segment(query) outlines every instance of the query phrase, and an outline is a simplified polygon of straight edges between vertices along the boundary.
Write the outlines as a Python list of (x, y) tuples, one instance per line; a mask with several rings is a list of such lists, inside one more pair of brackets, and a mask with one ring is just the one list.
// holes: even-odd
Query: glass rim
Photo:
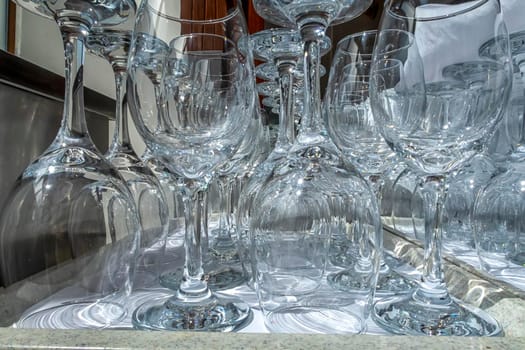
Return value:
[(231, 0), (235, 2), (234, 6), (231, 6), (234, 10), (225, 16), (219, 18), (199, 20), (189, 19), (185, 19), (166, 14), (160, 9), (156, 9), (151, 6), (148, 2), (146, 5), (150, 11), (155, 14), (162, 18), (182, 23), (195, 24), (213, 24), (220, 23), (235, 17), (240, 13), (239, 0)]
[(385, 5), (388, 13), (393, 17), (401, 19), (409, 19), (420, 22), (432, 21), (441, 20), (452, 18), (462, 14), (467, 13), (476, 9), (484, 5), (489, 2), (493, 1), (495, 0), (475, 0), (476, 2), (462, 9), (457, 10), (447, 13), (443, 15), (433, 16), (418, 16), (414, 14), (410, 16), (408, 15), (404, 15), (396, 13), (391, 10), (390, 3), (394, 0), (390, 0), (388, 5)]
[[(239, 51), (237, 45), (234, 41), (227, 37), (222, 35), (211, 33), (190, 33), (186, 34), (179, 35), (173, 38), (169, 43), (169, 47), (170, 51), (174, 50), (179, 53), (186, 54), (193, 54), (197, 55), (199, 51), (194, 51), (188, 52), (182, 51), (179, 47), (175, 45), (178, 41), (193, 37), (195, 38), (202, 37), (213, 37), (218, 39), (222, 42), (227, 43), (232, 47), (221, 54), (227, 54), (232, 52), (238, 55)], [(220, 53), (217, 49), (212, 50), (206, 50), (200, 51), (204, 53), (206, 51), (212, 51)]]
[(385, 29), (387, 30), (382, 30), (378, 32), (376, 39), (376, 42), (374, 46), (373, 55), (373, 60), (375, 60), (377, 53), (375, 49), (375, 47), (377, 43), (377, 39), (382, 37), (380, 36), (385, 35), (388, 33), (392, 33), (397, 32), (407, 36), (408, 37), (408, 41), (406, 45), (400, 46), (381, 53), (379, 53), (383, 55), (386, 54), (390, 54), (406, 49), (410, 47), (416, 43), (414, 34), (408, 31), (399, 29)]
[(283, 35), (296, 36), (300, 39), (300, 35), (299, 33), (296, 29), (290, 28), (269, 28), (250, 34), (250, 38), (254, 38), (253, 40), (257, 39), (260, 37), (270, 37), (274, 35)]
[[(362, 31), (344, 36), (344, 37), (339, 40), (336, 47), (336, 51), (349, 52), (345, 45), (349, 40), (370, 35), (370, 36), (374, 35), (377, 39), (377, 35), (381, 32), (377, 29), (371, 29), (373, 30), (368, 30)], [(363, 54), (372, 56), (372, 53), (368, 54)]]

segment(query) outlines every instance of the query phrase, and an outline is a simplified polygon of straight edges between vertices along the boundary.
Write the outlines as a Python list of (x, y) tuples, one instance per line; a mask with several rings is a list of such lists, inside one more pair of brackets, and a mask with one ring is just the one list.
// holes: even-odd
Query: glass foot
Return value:
[(444, 304), (433, 304), (423, 301), (419, 301), (414, 298), (414, 293), (402, 296), (396, 296), (383, 299), (375, 303), (372, 314), (374, 321), (382, 328), (394, 334), (409, 335), (432, 335), (455, 336), (493, 336), (502, 335), (503, 331), (501, 327), (495, 319), (483, 311), (467, 305), (451, 297), (449, 302)]
[[(385, 272), (379, 273), (378, 279), (375, 290), (376, 295), (380, 296), (404, 293), (410, 293), (417, 285), (414, 281), (410, 280), (390, 269)], [(368, 280), (364, 280), (364, 276), (358, 272), (348, 269), (327, 276), (328, 283), (334, 288), (344, 291), (357, 291), (367, 287), (371, 284)]]
[(252, 313), (248, 305), (243, 302), (239, 299), (220, 297), (213, 295), (199, 302), (185, 302), (177, 300), (175, 297), (160, 299), (154, 299), (147, 302), (138, 307), (133, 314), (132, 318), (132, 322), (135, 328), (150, 330), (195, 331), (218, 331), (227, 332), (239, 329), (248, 324), (252, 317)]
[(238, 252), (237, 246), (230, 240), (217, 240), (209, 249), (209, 253), (210, 259), (221, 263), (231, 264), (240, 263), (240, 258)]
[[(204, 277), (207, 281), (208, 287), (214, 291), (224, 290), (237, 287), (247, 282), (247, 278), (243, 270), (226, 267), (219, 270), (211, 271), (205, 274)], [(178, 270), (166, 273), (161, 275), (160, 280), (161, 286), (174, 290), (178, 290), (183, 274), (183, 269), (178, 269)]]

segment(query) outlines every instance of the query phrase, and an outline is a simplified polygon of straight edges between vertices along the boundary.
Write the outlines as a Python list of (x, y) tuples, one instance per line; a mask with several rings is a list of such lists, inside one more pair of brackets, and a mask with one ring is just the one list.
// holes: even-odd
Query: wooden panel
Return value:
[[(192, 11), (191, 20), (203, 20), (205, 17), (205, 7), (206, 1), (198, 1), (197, 3), (195, 0), (192, 4)], [(202, 25), (194, 22), (191, 26), (192, 33), (202, 33), (204, 29)], [(202, 40), (192, 40), (192, 47), (195, 49), (200, 49), (204, 46)]]
[[(218, 18), (217, 15), (217, 11), (218, 13), (217, 6), (223, 1), (214, 1), (216, 0), (211, 1), (207, 0), (206, 2), (205, 0), (205, 10), (204, 19), (213, 19)], [(214, 48), (213, 45), (215, 44), (212, 42), (208, 41), (203, 43), (203, 49), (206, 50), (210, 50)], [(214, 34), (215, 32), (215, 25), (208, 25), (207, 27), (202, 30), (207, 33)], [(216, 34), (220, 34), (222, 33), (218, 33)]]
[(250, 33), (254, 33), (263, 30), (265, 26), (265, 22), (264, 22), (263, 18), (258, 15), (255, 10), (253, 4), (251, 0), (244, 0), (243, 4), (245, 11), (248, 26), (249, 32)]
[(7, 29), (7, 51), (14, 54), (15, 52), (15, 42), (16, 34), (15, 30), (16, 26), (16, 6), (14, 2), (10, 1), (8, 5)]
[[(181, 0), (181, 18), (184, 19), (191, 19), (192, 17), (192, 9), (193, 1), (191, 0)], [(181, 29), (181, 34), (187, 34), (191, 33), (191, 25), (188, 23), (183, 23)]]

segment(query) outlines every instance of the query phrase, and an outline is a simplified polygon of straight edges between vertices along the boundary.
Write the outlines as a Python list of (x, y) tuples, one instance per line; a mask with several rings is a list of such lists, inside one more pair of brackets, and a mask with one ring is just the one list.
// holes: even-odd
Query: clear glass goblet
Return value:
[[(421, 282), (410, 295), (386, 297), (375, 304), (372, 317), (384, 329), (397, 334), (442, 335), (498, 335), (503, 331), (497, 321), (485, 312), (467, 305), (449, 295), (443, 274), (441, 256), (443, 207), (446, 200), (446, 179), (451, 172), (461, 167), (480, 150), (501, 119), (507, 103), (512, 79), (508, 38), (502, 21), (499, 2), (490, 0), (470, 1), (449, 1), (445, 4), (440, 1), (391, 0), (386, 3), (379, 34), (375, 45), (370, 92), (374, 119), (387, 143), (413, 168), (419, 170), (425, 175), (418, 184), (420, 193), (424, 201), (425, 239), (425, 260)], [(493, 59), (494, 64), (483, 71), (477, 84), (445, 81), (442, 74), (443, 68), (451, 64), (479, 59), (478, 49), (481, 43), (493, 37), (498, 38), (497, 53)], [(456, 54), (443, 55), (460, 46), (462, 50)]]
[[(101, 28), (92, 31), (88, 37), (86, 44), (89, 51), (107, 60), (111, 65), (115, 76), (116, 94), (115, 128), (112, 142), (104, 156), (119, 172), (124, 179), (134, 199), (142, 229), (141, 244), (138, 261), (135, 267), (135, 278), (134, 285), (135, 289), (153, 285), (158, 281), (160, 265), (164, 252), (164, 248), (168, 227), (168, 210), (165, 198), (159, 182), (150, 168), (146, 166), (134, 150), (129, 133), (127, 96), (126, 89), (127, 65), (132, 31), (120, 25), (110, 28)], [(130, 21), (127, 25), (131, 27), (134, 21)]]
[[(239, 299), (223, 297), (211, 292), (203, 275), (202, 259), (204, 254), (201, 240), (207, 229), (203, 219), (206, 215), (204, 197), (206, 189), (215, 169), (226, 163), (239, 147), (246, 132), (252, 104), (246, 102), (252, 95), (246, 85), (251, 81), (246, 79), (246, 67), (235, 42), (222, 35), (198, 33), (177, 36), (170, 41), (170, 49), (163, 72), (163, 100), (165, 104), (164, 128), (160, 130), (155, 123), (151, 124), (139, 113), (133, 113), (139, 131), (154, 154), (183, 179), (185, 186), (183, 194), (185, 209), (185, 261), (183, 277), (176, 294), (166, 300), (152, 300), (138, 307), (133, 314), (132, 320), (135, 327), (143, 329), (229, 331), (236, 329), (250, 319), (251, 312), (248, 306)], [(158, 30), (164, 21), (178, 22), (171, 19), (163, 6), (154, 11), (146, 1), (142, 6), (145, 15), (162, 16), (157, 18)], [(137, 76), (141, 73), (140, 61), (135, 64), (133, 53), (130, 59), (130, 82), (133, 87), (140, 82)], [(155, 96), (139, 95), (132, 93), (130, 97), (134, 110), (144, 100)]]
[[(132, 70), (134, 74), (132, 78), (127, 80), (129, 84), (133, 81), (135, 96), (141, 96), (142, 100), (130, 109), (144, 122), (136, 123), (139, 130), (144, 125), (146, 129), (138, 131), (142, 135), (149, 130), (156, 130), (161, 134), (170, 128), (171, 121), (167, 115), (166, 106), (162, 101), (165, 88), (164, 82), (160, 82), (159, 77), (165, 68), (172, 69), (165, 65), (167, 45), (174, 37), (187, 33), (208, 33), (222, 35), (234, 41), (245, 57), (251, 57), (251, 50), (244, 46), (249, 44), (247, 37), (247, 28), (240, 1), (218, 1), (206, 0), (198, 5), (188, 4), (181, 7), (179, 3), (162, 0), (148, 0), (140, 9), (141, 15), (137, 17), (135, 28), (135, 40), (132, 49), (134, 53)], [(178, 180), (184, 189), (184, 176), (179, 169), (175, 169), (169, 156), (162, 155), (158, 150), (158, 146), (145, 140), (148, 148), (156, 161), (166, 165)], [(182, 278), (182, 269), (166, 269), (161, 274), (161, 285), (177, 290)], [(179, 239), (177, 227), (170, 227), (170, 233), (167, 243), (166, 256), (170, 261), (169, 256), (177, 253)], [(254, 88), (249, 84), (254, 84), (252, 60), (248, 58), (242, 62), (246, 74), (244, 87), (253, 94)], [(206, 227), (201, 241), (205, 256), (208, 245), (208, 228)], [(245, 99), (247, 109), (252, 109), (255, 102), (255, 96)], [(214, 288), (212, 277), (209, 286)], [(207, 220), (209, 215), (203, 215), (203, 220)], [(203, 207), (204, 211), (208, 209), (207, 205)], [(181, 221), (177, 219), (173, 223)]]
[[(370, 74), (373, 47), (376, 39), (377, 31), (367, 31), (346, 36), (338, 42), (330, 70), (330, 76), (324, 100), (325, 119), (328, 131), (334, 143), (367, 180), (374, 191), (379, 207), (381, 206), (385, 172), (398, 161), (395, 152), (388, 146), (375, 125), (370, 106), (369, 94)], [(359, 271), (352, 266), (357, 262), (352, 252), (359, 248), (353, 246), (352, 241), (345, 236), (332, 235), (331, 242), (330, 261), (336, 266), (349, 267), (343, 270), (331, 273), (327, 278), (333, 287), (348, 290), (360, 289)], [(375, 291), (376, 295), (400, 293), (409, 291), (415, 286), (414, 282), (402, 276), (396, 272), (382, 258), (379, 276)]]
[[(525, 54), (525, 31), (510, 33), (511, 53), (514, 66), (514, 80), (511, 99), (508, 108), (504, 125), (506, 138), (511, 146), (511, 152), (502, 159), (502, 166), (506, 170), (492, 178), (488, 184), (480, 193), (475, 204), (473, 223), (477, 252), (482, 269), (490, 274), (523, 288), (525, 284), (525, 241), (523, 231), (523, 205), (524, 201), (523, 190), (525, 163), (525, 135), (524, 128), (525, 94), (523, 73), (525, 69), (523, 61)], [(496, 40), (492, 39), (480, 47), (480, 53), (487, 57), (494, 57)]]
[[(250, 176), (254, 168), (267, 157), (269, 145), (257, 110), (254, 110), (254, 116), (250, 120), (248, 129), (239, 148), (228, 162), (215, 171), (215, 178), (213, 182), (216, 188), (218, 206), (217, 211), (218, 219), (212, 230), (213, 223), (210, 222), (208, 251), (209, 253), (206, 259), (205, 267), (210, 283), (215, 290), (228, 289), (246, 283), (248, 275), (242, 267), (241, 256), (239, 250), (240, 246), (236, 236), (237, 228), (236, 215), (239, 197), (237, 193), (245, 178)], [(213, 216), (214, 212), (209, 214)]]
[[(296, 130), (296, 119), (300, 97), (297, 90), (304, 87), (297, 71), (297, 67), (301, 64), (301, 58), (303, 54), (303, 42), (297, 30), (276, 28), (255, 33), (250, 36), (251, 46), (254, 58), (267, 62), (272, 68), (272, 81), (257, 84), (258, 92), (270, 96), (262, 101), (263, 105), (271, 103), (270, 107), (275, 108), (279, 118), (277, 138), (272, 151), (264, 161), (254, 170), (241, 194), (237, 217), (237, 234), (239, 239), (243, 265), (247, 274), (251, 276), (250, 258), (249, 253), (250, 246), (248, 234), (250, 215), (254, 204), (253, 200), (265, 178), (277, 162), (283, 158), (295, 140)], [(325, 38), (322, 43), (322, 54), (327, 52), (331, 46), (329, 39)], [(253, 279), (250, 278), (249, 284), (253, 286)]]
[[(359, 333), (363, 330), (377, 277), (380, 252), (382, 245), (380, 217), (375, 196), (366, 182), (352, 165), (347, 162), (327, 135), (322, 119), (321, 108), (319, 67), (321, 46), (327, 26), (336, 21), (349, 19), (348, 14), (355, 15), (358, 8), (368, 6), (370, 2), (333, 1), (318, 3), (299, 1), (254, 1), (256, 8), (264, 17), (265, 6), (281, 13), (298, 27), (303, 42), (304, 78), (304, 101), (299, 132), (294, 142), (286, 152), (263, 177), (253, 201), (254, 205), (249, 215), (249, 234), (252, 246), (252, 261), (255, 286), (267, 327), (274, 331)], [(359, 264), (355, 265), (360, 269), (361, 287), (358, 293), (340, 295), (329, 287), (324, 288), (326, 262), (330, 236), (341, 231), (359, 241)]]
[[(263, 92), (270, 95), (268, 99), (263, 99), (263, 105), (271, 103), (273, 108), (277, 108), (279, 112), (278, 133), (274, 148), (265, 160), (253, 171), (240, 196), (240, 201), (237, 216), (237, 233), (241, 248), (241, 259), (246, 273), (251, 276), (250, 258), (249, 253), (248, 220), (253, 198), (261, 182), (263, 169), (270, 169), (272, 162), (285, 153), (287, 148), (292, 144), (295, 136), (295, 131), (293, 127), (294, 101), (294, 73), (297, 62), (302, 52), (302, 46), (300, 38), (296, 31), (289, 29), (269, 29), (271, 30), (257, 32), (250, 36), (250, 45), (255, 59), (266, 61), (274, 67), (276, 74), (271, 81), (266, 83), (269, 89), (263, 88), (263, 84), (259, 86)], [(279, 105), (275, 103), (274, 95), (279, 97)], [(248, 283), (252, 284), (253, 280)]]
[[(162, 77), (164, 62), (169, 50), (168, 44), (160, 38), (148, 32), (150, 25), (150, 16), (143, 16), (138, 23), (143, 23), (143, 27), (133, 36), (134, 64), (141, 66), (140, 73), (141, 83), (133, 87), (136, 94), (151, 94), (151, 98), (144, 101), (137, 111), (146, 119), (151, 120), (160, 131), (164, 126), (165, 105), (162, 101)], [(168, 209), (169, 224), (168, 229), (161, 266), (159, 271), (161, 284), (164, 280), (166, 274), (176, 263), (181, 250), (180, 245), (181, 237), (183, 237), (183, 210), (180, 176), (171, 170), (150, 150), (148, 146), (140, 157), (145, 165), (151, 169), (160, 183)]]
[(126, 315), (126, 298), (131, 290), (134, 264), (140, 237), (140, 228), (133, 199), (118, 171), (105, 159), (92, 142), (87, 129), (83, 101), (83, 77), (85, 46), (88, 33), (102, 26), (121, 23), (133, 17), (136, 9), (134, 1), (120, 1), (106, 2), (73, 0), (69, 1), (41, 1), (36, 9), (55, 19), (60, 29), (64, 44), (65, 66), (65, 92), (62, 124), (54, 141), (42, 155), (26, 168), (18, 179), (3, 210), (0, 225), (0, 260), (4, 282), (8, 284), (19, 283), (20, 288), (30, 288), (37, 291), (29, 301), (36, 304), (26, 310), (14, 326), (22, 328), (106, 328), (118, 322)]

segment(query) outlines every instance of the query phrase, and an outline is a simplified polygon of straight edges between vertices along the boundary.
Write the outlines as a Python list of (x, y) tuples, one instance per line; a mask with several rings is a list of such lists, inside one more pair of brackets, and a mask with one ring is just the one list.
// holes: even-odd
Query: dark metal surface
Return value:
[[(4, 51), (0, 50), (0, 83), (7, 85), (13, 86), (40, 96), (62, 102), (64, 94), (64, 78), (45, 69)], [(86, 111), (90, 112), (99, 117), (104, 117), (108, 119), (114, 119), (115, 101), (108, 97), (86, 88), (84, 92), (85, 105)]]
[[(64, 79), (37, 66), (0, 50), (0, 211), (16, 179), (26, 167), (48, 147), (56, 135), (58, 131), (62, 117), (63, 103)], [(109, 119), (114, 118), (114, 100), (85, 88), (86, 110), (87, 123), (92, 138), (100, 151), (105, 152), (109, 143), (108, 128)], [(28, 271), (38, 270), (38, 266), (27, 266)], [(2, 284), (2, 276), (0, 276), (0, 288)]]

